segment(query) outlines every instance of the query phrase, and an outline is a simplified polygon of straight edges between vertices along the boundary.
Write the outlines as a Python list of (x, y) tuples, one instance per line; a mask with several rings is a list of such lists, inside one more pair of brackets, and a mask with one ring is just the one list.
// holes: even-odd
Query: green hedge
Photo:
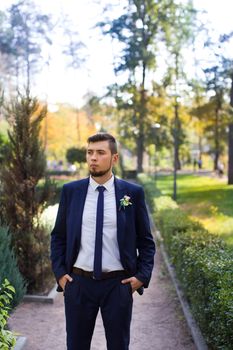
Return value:
[(155, 186), (155, 182), (153, 179), (142, 173), (139, 173), (137, 177), (138, 181), (142, 184), (147, 198), (147, 202), (152, 210), (154, 210), (155, 206), (155, 202), (154, 199), (162, 194), (161, 193)]
[(47, 170), (47, 172), (46, 172), (48, 176), (65, 176), (70, 177), (68, 176), (72, 176), (77, 172), (74, 172), (67, 170)]
[(19, 271), (15, 255), (11, 247), (11, 237), (7, 227), (3, 226), (0, 226), (0, 285), (3, 283), (5, 279), (9, 280), (11, 285), (14, 287), (15, 291), (12, 303), (13, 308), (14, 307), (19, 304), (23, 297), (26, 292), (26, 284), (22, 276)]
[[(228, 350), (232, 349), (233, 339), (233, 251), (226, 246), (224, 242), (208, 232), (200, 223), (189, 218), (182, 210), (178, 208), (177, 204), (167, 197), (158, 197), (153, 199), (153, 214), (156, 226), (160, 231), (171, 262), (175, 267), (177, 276), (182, 286), (194, 316), (201, 329), (203, 334), (210, 349), (221, 349)], [(146, 192), (151, 198), (152, 189)]]
[(15, 293), (15, 289), (12, 287), (7, 279), (5, 279), (2, 284), (2, 286), (0, 283), (0, 349), (2, 350), (6, 350), (13, 349), (16, 343), (16, 337), (11, 331), (7, 330), (7, 321), (9, 317), (9, 311), (11, 310), (11, 306), (14, 293)]

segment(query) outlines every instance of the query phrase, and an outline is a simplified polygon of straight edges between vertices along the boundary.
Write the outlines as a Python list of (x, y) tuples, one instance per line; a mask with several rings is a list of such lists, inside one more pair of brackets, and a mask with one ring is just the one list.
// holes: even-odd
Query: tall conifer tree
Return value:
[[(48, 238), (40, 224), (39, 219), (40, 215), (44, 209), (52, 193), (50, 181), (46, 177), (46, 160), (44, 150), (39, 138), (40, 124), (46, 114), (46, 107), (41, 107), (36, 99), (27, 94), (26, 96), (19, 96), (13, 100), (6, 109), (7, 118), (10, 124), (9, 139), (9, 153), (1, 171), (3, 216), (12, 233), (13, 243), (19, 266), (21, 272), (28, 282), (29, 290), (35, 288), (36, 282), (43, 284), (45, 269), (49, 266), (48, 257)], [(41, 179), (45, 179), (44, 185), (42, 190), (38, 191), (38, 184)]]

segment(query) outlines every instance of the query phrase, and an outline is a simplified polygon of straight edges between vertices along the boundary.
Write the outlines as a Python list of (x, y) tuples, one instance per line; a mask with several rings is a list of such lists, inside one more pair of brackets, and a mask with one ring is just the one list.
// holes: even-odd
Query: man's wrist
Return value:
[(141, 279), (141, 276), (139, 274), (135, 274), (134, 276), (136, 279), (142, 283), (142, 285), (144, 285), (144, 281), (142, 277)]

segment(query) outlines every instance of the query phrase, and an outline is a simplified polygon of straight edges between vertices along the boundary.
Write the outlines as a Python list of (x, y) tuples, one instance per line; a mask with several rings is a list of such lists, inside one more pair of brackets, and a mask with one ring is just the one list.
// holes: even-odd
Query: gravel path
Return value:
[[(134, 302), (133, 317), (131, 327), (131, 339), (130, 350), (194, 350), (196, 349), (188, 329), (178, 300), (171, 281), (164, 266), (159, 250), (156, 255), (155, 268), (149, 288), (145, 290), (144, 295), (134, 294)], [(61, 293), (55, 299), (54, 304), (30, 303), (29, 302), (20, 304), (10, 318), (9, 325), (11, 329), (23, 336), (27, 336), (27, 343), (24, 350), (65, 350), (65, 325), (63, 303), (63, 297)], [(104, 334), (101, 317), (98, 317), (92, 343), (91, 350), (106, 350)]]

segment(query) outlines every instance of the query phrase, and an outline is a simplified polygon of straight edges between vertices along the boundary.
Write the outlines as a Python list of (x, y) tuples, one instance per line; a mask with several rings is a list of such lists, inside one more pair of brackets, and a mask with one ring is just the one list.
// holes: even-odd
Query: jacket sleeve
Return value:
[(148, 214), (145, 202), (144, 192), (141, 186), (138, 191), (137, 199), (136, 220), (137, 247), (138, 254), (137, 259), (137, 272), (134, 276), (142, 282), (143, 282), (144, 287), (148, 287), (152, 272), (153, 267), (154, 265), (155, 245), (153, 237), (151, 233), (150, 223)]
[(51, 255), (52, 269), (56, 278), (57, 282), (58, 282), (60, 278), (67, 273), (66, 268), (65, 260), (66, 252), (66, 205), (65, 186), (63, 186), (62, 192), (57, 215), (54, 228), (51, 233)]

